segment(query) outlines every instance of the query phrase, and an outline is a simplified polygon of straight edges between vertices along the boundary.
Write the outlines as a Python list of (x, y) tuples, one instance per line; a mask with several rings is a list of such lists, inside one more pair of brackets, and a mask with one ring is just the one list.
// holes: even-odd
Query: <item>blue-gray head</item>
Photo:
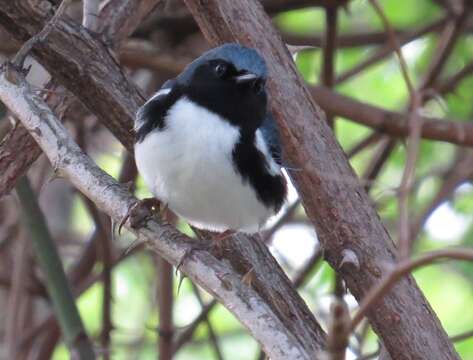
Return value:
[(229, 43), (208, 51), (188, 65), (184, 71), (176, 79), (177, 84), (182, 87), (183, 93), (193, 101), (221, 116), (225, 119), (247, 131), (252, 132), (261, 126), (267, 112), (267, 98), (265, 84), (267, 73), (267, 68), (264, 60), (256, 50), (233, 43)]
[(231, 63), (240, 71), (245, 70), (251, 73), (255, 74), (264, 79), (266, 79), (267, 73), (267, 67), (265, 61), (259, 53), (254, 49), (246, 47), (236, 43), (228, 43), (212, 49), (206, 52), (189, 64), (183, 72), (178, 76), (177, 80), (180, 82), (188, 82), (196, 68), (205, 62), (211, 60), (221, 59)]
[[(197, 68), (202, 65), (211, 60), (217, 60), (219, 59), (233, 63), (237, 71), (247, 71), (259, 76), (264, 82), (267, 77), (267, 67), (265, 61), (256, 50), (234, 43), (228, 43), (208, 51), (188, 65), (184, 71), (175, 79), (169, 81), (164, 84), (163, 88), (172, 88), (177, 82), (185, 86), (191, 82)], [(258, 108), (266, 111), (263, 122), (258, 118), (254, 123), (258, 125), (260, 130), (268, 145), (275, 160), (280, 164), (281, 158), (281, 148), (278, 130), (271, 113), (266, 110), (266, 92), (264, 88), (264, 100), (260, 100)], [(223, 114), (232, 119), (229, 109), (236, 107), (229, 101), (215, 101), (215, 94), (223, 94), (219, 91), (212, 91), (208, 98), (211, 103), (208, 109), (219, 107), (213, 111)], [(237, 113), (239, 114), (245, 109), (237, 103)], [(236, 119), (231, 122), (236, 122), (244, 120), (244, 116), (240, 119)], [(245, 125), (251, 122), (245, 121)], [(229, 99), (235, 100), (233, 97)]]

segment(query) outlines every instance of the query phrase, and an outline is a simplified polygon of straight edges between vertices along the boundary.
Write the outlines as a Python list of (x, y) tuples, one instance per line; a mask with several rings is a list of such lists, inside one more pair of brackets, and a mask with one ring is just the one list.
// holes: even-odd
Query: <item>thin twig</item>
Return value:
[(269, 229), (265, 230), (263, 234), (262, 235), (263, 240), (265, 243), (269, 243), (272, 238), (272, 237), (277, 231), (278, 230), (288, 222), (289, 222), (294, 215), (300, 204), (300, 199), (297, 199), (290, 205), (289, 206), (281, 216)]
[(450, 77), (439, 84), (436, 85), (436, 92), (440, 94), (444, 94), (449, 93), (454, 91), (461, 81), (463, 81), (465, 78), (473, 73), (473, 62), (471, 62), (463, 67), (463, 68), (454, 74)]
[(381, 6), (379, 5), (378, 0), (369, 0), (371, 4), (375, 10), (382, 21), (385, 29), (389, 37), (391, 45), (397, 55), (401, 70), (406, 86), (411, 97), (413, 97), (414, 91), (415, 93), (414, 87), (410, 78), (408, 68), (402, 53), (401, 47), (395, 32), (389, 21), (386, 16)]
[(300, 288), (305, 283), (309, 276), (322, 259), (323, 257), (323, 252), (322, 247), (318, 246), (314, 251), (312, 255), (294, 277), (292, 281), (296, 288)]
[[(325, 8), (326, 30), (323, 53), (323, 59), (322, 82), (326, 87), (331, 88), (333, 87), (335, 78), (335, 59), (337, 44), (337, 22), (338, 6), (330, 6)], [(334, 117), (332, 113), (328, 112), (326, 114), (326, 119), (331, 128), (335, 128), (333, 123)]]
[[(399, 191), (398, 207), (399, 211), (399, 239), (398, 243), (399, 253), (399, 258), (404, 259), (408, 257), (410, 248), (409, 243), (409, 233), (410, 229), (409, 218), (409, 198), (415, 174), (415, 170), (420, 143), (422, 124), (422, 118), (419, 116), (418, 111), (422, 105), (421, 95), (415, 89), (409, 75), (409, 71), (396, 35), (392, 27), (383, 10), (377, 0), (370, 0), (370, 2), (382, 21), (384, 26), (397, 55), (403, 77), (410, 96), (412, 106), (410, 110), (409, 123), (409, 133), (407, 151), (407, 159), (400, 186)], [(394, 147), (394, 145), (388, 144), (385, 150), (388, 156)], [(396, 141), (390, 139), (390, 143)], [(385, 156), (384, 161), (389, 157)]]
[(327, 356), (329, 360), (345, 360), (345, 355), (348, 344), (348, 338), (349, 332), (347, 332), (350, 323), (350, 319), (347, 304), (337, 296), (331, 305), (327, 339)]
[(43, 29), (38, 33), (25, 42), (16, 54), (12, 60), (12, 63), (19, 69), (23, 69), (25, 60), (27, 56), (31, 51), (36, 44), (45, 40), (55, 25), (57, 21), (64, 13), (71, 0), (63, 0), (59, 6), (51, 20), (47, 22)]
[(412, 248), (415, 240), (419, 234), (428, 218), (442, 203), (446, 201), (459, 186), (473, 176), (473, 154), (470, 152), (462, 150), (457, 152), (457, 158), (448, 170), (441, 177), (443, 178), (443, 182), (428, 205), (419, 213), (411, 225), (410, 236), (410, 247)]
[(424, 77), (421, 82), (419, 88), (425, 90), (434, 87), (436, 80), (440, 75), (449, 57), (450, 56), (457, 41), (462, 32), (463, 26), (469, 14), (467, 10), (465, 10), (457, 18), (450, 21), (445, 28), (440, 37), (440, 39), (435, 52)]
[(355, 156), (363, 150), (375, 144), (380, 140), (381, 136), (378, 132), (372, 132), (372, 133), (362, 139), (361, 140), (346, 151), (346, 154), (349, 159), (353, 158)]
[[(35, 339), (43, 333), (50, 332), (54, 327), (57, 323), (56, 319), (53, 314), (51, 314), (46, 316), (44, 320), (34, 328), (28, 330), (25, 334), (20, 343), (21, 347), (25, 346), (29, 346)], [(98, 282), (102, 280), (102, 273), (96, 273), (98, 274), (91, 273), (85, 278), (81, 280), (79, 284), (75, 288), (73, 294), (76, 299), (82, 295), (85, 291)], [(144, 244), (135, 247), (129, 251), (116, 258), (113, 264), (114, 267), (121, 263), (125, 260), (139, 252), (143, 250)]]
[(473, 337), (473, 330), (469, 330), (469, 331), (450, 337), (450, 340), (453, 342), (460, 342), (469, 339)]
[(364, 317), (381, 298), (403, 277), (415, 269), (430, 264), (439, 259), (451, 259), (469, 261), (473, 261), (473, 249), (467, 248), (456, 248), (454, 249), (445, 249), (431, 252), (423, 255), (416, 259), (409, 260), (404, 260), (398, 263), (395, 268), (380, 281), (378, 285), (371, 290), (364, 298), (357, 312), (353, 318), (350, 325), (350, 332), (352, 332)]
[(209, 313), (218, 303), (214, 298), (208, 304), (204, 306), (199, 314), (186, 328), (176, 339), (174, 343), (174, 347), (173, 351), (175, 355), (184, 344), (191, 340), (193, 335), (195, 331), (202, 321), (206, 319)]
[[(394, 49), (390, 42), (389, 45), (381, 48), (368, 58), (352, 68), (340, 74), (335, 80), (335, 84), (339, 84), (343, 82), (347, 81), (356, 75), (360, 74), (370, 66), (384, 59), (392, 53)], [(422, 37), (431, 32), (436, 31), (441, 28), (447, 21), (449, 18), (445, 17), (423, 27), (411, 33), (407, 34), (402, 34), (399, 41), (402, 46), (418, 38)]]
[[(222, 350), (221, 349), (218, 340), (217, 336), (208, 315), (207, 315), (204, 320), (207, 326), (210, 341), (214, 350), (217, 360), (222, 360), (224, 359)], [(199, 291), (199, 290), (195, 284), (192, 284), (194, 293), (198, 301), (202, 308), (204, 308), (205, 304)]]
[(364, 185), (366, 191), (369, 192), (372, 188), (375, 183), (376, 179), (381, 172), (397, 142), (396, 143), (396, 139), (384, 136), (382, 136), (379, 141), (377, 148), (372, 158), (364, 172), (362, 178)]
[(173, 313), (173, 267), (167, 261), (162, 258), (157, 259), (158, 265), (158, 277), (159, 285), (158, 289), (159, 313), (159, 339), (158, 343), (159, 349), (159, 360), (171, 360), (173, 356), (173, 340), (174, 336)]
[(410, 243), (410, 226), (409, 199), (414, 181), (415, 177), (415, 170), (420, 144), (420, 140), (422, 124), (422, 119), (417, 112), (421, 105), (421, 98), (414, 92), (412, 95), (413, 107), (409, 124), (411, 128), (407, 148), (407, 160), (399, 188), (398, 195), (399, 223), (398, 231), (399, 235), (398, 246), (400, 259), (405, 259), (409, 257), (411, 248)]

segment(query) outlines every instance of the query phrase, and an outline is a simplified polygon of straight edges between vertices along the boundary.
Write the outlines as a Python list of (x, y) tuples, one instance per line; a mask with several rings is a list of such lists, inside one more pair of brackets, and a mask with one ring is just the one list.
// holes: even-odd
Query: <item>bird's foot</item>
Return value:
[(200, 251), (211, 251), (214, 244), (210, 243), (206, 243), (200, 242), (198, 243), (192, 243), (188, 249), (186, 249), (184, 253), (176, 267), (176, 275), (186, 260), (188, 260), (195, 252)]
[(224, 247), (225, 240), (226, 240), (236, 233), (236, 231), (232, 230), (224, 230), (226, 231), (216, 234), (214, 234), (211, 238), (211, 244), (210, 251), (214, 257), (218, 259), (222, 259), (224, 255), (225, 249), (225, 245)]
[(227, 239), (236, 233), (236, 231), (232, 230), (224, 230), (226, 231), (217, 234), (212, 237), (212, 241), (216, 242), (217, 243), (221, 242)]
[(118, 230), (119, 235), (124, 224), (129, 220), (131, 228), (138, 228), (142, 226), (155, 215), (161, 216), (165, 212), (167, 208), (167, 204), (164, 204), (155, 198), (146, 198), (136, 202), (136, 203), (132, 205), (125, 216), (122, 220), (119, 225)]
[(187, 249), (182, 257), (179, 262), (176, 268), (176, 273), (186, 260), (191, 257), (194, 252), (199, 251), (206, 251), (211, 253), (215, 257), (219, 259), (223, 258), (224, 250), (224, 241), (237, 232), (233, 230), (227, 230), (223, 232), (213, 235), (209, 240), (205, 241), (201, 233), (196, 229), (194, 229), (198, 238), (200, 239), (198, 243), (194, 243)]

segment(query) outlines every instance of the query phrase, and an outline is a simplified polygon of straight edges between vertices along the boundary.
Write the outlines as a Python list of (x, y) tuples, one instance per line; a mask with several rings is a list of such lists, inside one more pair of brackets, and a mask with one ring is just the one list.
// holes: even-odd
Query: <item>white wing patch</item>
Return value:
[(270, 152), (262, 134), (260, 130), (256, 130), (256, 135), (255, 144), (257, 149), (264, 154), (268, 162), (267, 165), (267, 169), (269, 173), (273, 175), (277, 175), (281, 174), (281, 172), (280, 168), (274, 160)]
[[(163, 97), (169, 94), (171, 90), (171, 88), (164, 88), (166, 89), (161, 89), (158, 91), (149, 99), (146, 102), (143, 106), (154, 100), (159, 100), (160, 97)], [(146, 120), (141, 117), (140, 112), (140, 108), (135, 116), (135, 120), (134, 127), (135, 132), (138, 132), (140, 128), (144, 123)]]

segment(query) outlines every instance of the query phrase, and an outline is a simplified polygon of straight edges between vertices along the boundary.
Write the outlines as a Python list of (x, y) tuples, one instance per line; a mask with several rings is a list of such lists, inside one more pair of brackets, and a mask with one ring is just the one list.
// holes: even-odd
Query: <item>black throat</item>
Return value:
[(273, 175), (269, 172), (269, 165), (265, 156), (256, 146), (256, 131), (261, 126), (266, 115), (266, 101), (252, 102), (243, 96), (239, 97), (232, 89), (228, 89), (223, 86), (218, 89), (201, 87), (196, 92), (191, 88), (184, 91), (185, 95), (192, 101), (213, 112), (240, 129), (240, 138), (233, 150), (232, 155), (235, 169), (242, 176), (244, 181), (248, 181), (255, 190), (258, 198), (267, 206), (273, 208), (276, 213), (283, 204), (287, 194), (287, 186), (285, 178), (281, 174)]

